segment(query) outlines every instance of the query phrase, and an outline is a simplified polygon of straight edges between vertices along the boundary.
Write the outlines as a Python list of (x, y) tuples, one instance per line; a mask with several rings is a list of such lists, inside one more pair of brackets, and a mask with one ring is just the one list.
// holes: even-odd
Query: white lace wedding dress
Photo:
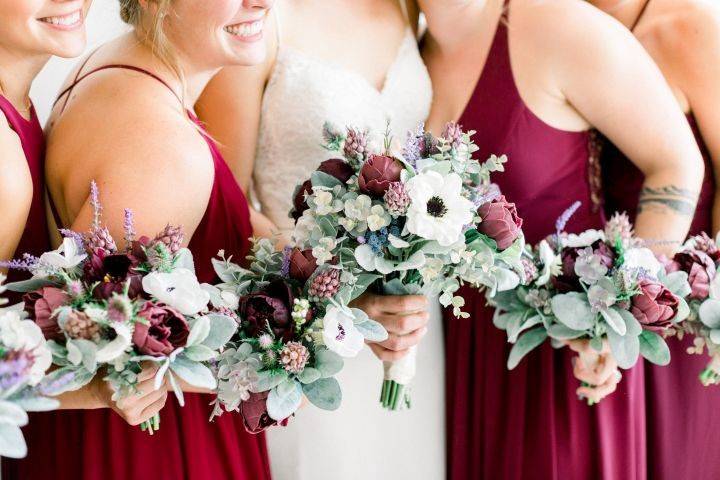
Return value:
[[(342, 406), (337, 411), (327, 412), (310, 405), (300, 411), (287, 427), (271, 429), (267, 435), (273, 478), (277, 480), (394, 480), (415, 479), (439, 480), (445, 478), (445, 447), (444, 354), (440, 308), (434, 299), (429, 330), (418, 350), (418, 373), (412, 385), (413, 406), (410, 410), (390, 412), (380, 408), (379, 397), (383, 373), (382, 363), (366, 347), (357, 358), (347, 360), (338, 378), (343, 390)], [(292, 222), (288, 215), (295, 185), (305, 180), (321, 161), (331, 157), (331, 153), (321, 148), (323, 124), (327, 121), (340, 128), (349, 125), (379, 133), (384, 132), (389, 119), (391, 130), (403, 138), (406, 132), (417, 127), (428, 115), (432, 94), (429, 76), (420, 56), (413, 31), (409, 27), (380, 91), (358, 73), (317, 60), (308, 55), (280, 46), (275, 66), (264, 94), (253, 184), (261, 210), (282, 230), (292, 229)]]

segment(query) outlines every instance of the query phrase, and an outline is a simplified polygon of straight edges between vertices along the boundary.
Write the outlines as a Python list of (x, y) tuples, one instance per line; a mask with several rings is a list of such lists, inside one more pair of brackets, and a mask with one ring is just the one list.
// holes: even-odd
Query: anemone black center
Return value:
[(444, 216), (447, 212), (447, 208), (444, 203), (443, 199), (438, 196), (434, 196), (429, 199), (427, 203), (427, 213), (432, 216), (436, 217), (440, 217)]

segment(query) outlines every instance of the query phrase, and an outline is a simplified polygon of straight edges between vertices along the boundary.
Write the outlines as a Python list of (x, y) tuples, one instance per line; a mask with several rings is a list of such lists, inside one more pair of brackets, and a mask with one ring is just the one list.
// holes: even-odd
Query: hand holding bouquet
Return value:
[(366, 340), (381, 341), (387, 338), (387, 332), (380, 324), (371, 320), (360, 310), (347, 307), (347, 303), (363, 290), (357, 286), (341, 282), (342, 267), (329, 263), (319, 264), (310, 252), (291, 247), (277, 253), (271, 240), (264, 239), (254, 241), (250, 267), (246, 270), (222, 257), (214, 261), (215, 270), (222, 282), (212, 290), (212, 305), (237, 319), (240, 327), (232, 342), (217, 360), (218, 393), (213, 417), (228, 411), (240, 411), (248, 433), (258, 433), (276, 424), (286, 425), (289, 419), (300, 407), (303, 395), (314, 405), (324, 410), (334, 410), (339, 407), (342, 397), (340, 385), (334, 377), (343, 367), (343, 358), (355, 357), (363, 347)]
[[(114, 388), (113, 401), (134, 394), (143, 362), (152, 362), (158, 365), (153, 388), (158, 389), (167, 381), (182, 405), (184, 401), (179, 379), (197, 388), (214, 390), (216, 381), (207, 365), (235, 332), (236, 324), (233, 319), (220, 313), (208, 311), (209, 293), (202, 288), (195, 275), (192, 253), (181, 246), (183, 237), (181, 229), (169, 226), (154, 238), (136, 237), (131, 211), (126, 211), (124, 248), (119, 248), (107, 229), (100, 224), (101, 208), (95, 183), (91, 187), (91, 200), (95, 213), (91, 230), (85, 234), (63, 230), (64, 241), (56, 251), (48, 252), (36, 259), (26, 257), (22, 265), (34, 275), (30, 280), (9, 285), (10, 290), (25, 291), (25, 310), (42, 330), (52, 351), (53, 363), (60, 367), (49, 375), (55, 379), (72, 373), (72, 380), (65, 385), (64, 391), (75, 390), (87, 385), (97, 374), (104, 375)], [(142, 425), (151, 433), (159, 427), (159, 415)]]
[[(45, 378), (46, 371), (51, 365), (52, 355), (40, 329), (34, 322), (25, 319), (23, 310), (16, 307), (0, 308), (0, 456), (15, 458), (23, 458), (28, 451), (20, 428), (28, 423), (27, 411), (42, 411), (56, 409), (59, 402), (46, 396), (56, 394), (69, 379), (67, 376), (51, 381)], [(4, 276), (0, 275), (0, 295), (6, 290), (2, 285)]]
[[(346, 135), (325, 126), (326, 148), (341, 157), (327, 160), (296, 191), (292, 216), (297, 221), (292, 238), (298, 248), (309, 251), (318, 265), (341, 265), (340, 283), (349, 285), (348, 293), (356, 294), (370, 288), (376, 293), (395, 295), (421, 294), (438, 295), (442, 306), (452, 306), (456, 315), (466, 317), (462, 310), (464, 299), (455, 295), (462, 284), (489, 289), (491, 295), (498, 291), (512, 288), (519, 283), (520, 259), (524, 240), (514, 205), (506, 202), (495, 185), (490, 183), (490, 173), (502, 171), (505, 158), (493, 156), (482, 163), (472, 157), (477, 148), (470, 139), (472, 132), (466, 133), (451, 122), (439, 139), (421, 129), (410, 133), (400, 151), (393, 150), (389, 132), (385, 136), (384, 150), (375, 149), (367, 142), (367, 134), (348, 127)], [(393, 410), (409, 405), (409, 394), (406, 388), (415, 372), (415, 348), (404, 358), (395, 362), (385, 362), (385, 376), (381, 397), (382, 405)], [(339, 298), (344, 303), (350, 300), (349, 296)]]
[(578, 235), (565, 233), (563, 229), (579, 202), (558, 220), (556, 234), (529, 252), (525, 262), (526, 277), (523, 284), (514, 290), (500, 293), (488, 301), (496, 307), (494, 324), (507, 332), (509, 342), (514, 344), (508, 360), (508, 369), (514, 368), (523, 357), (549, 337), (557, 343), (578, 340), (588, 340), (593, 350), (579, 348), (583, 362), (589, 365), (603, 351), (611, 353), (618, 366), (625, 369), (632, 367), (640, 355), (654, 363), (664, 365), (670, 362), (670, 353), (661, 335), (686, 318), (691, 310), (684, 298), (690, 291), (687, 274), (683, 272), (667, 273), (652, 251), (641, 247), (626, 216), (618, 214), (608, 222), (604, 230), (588, 230)]

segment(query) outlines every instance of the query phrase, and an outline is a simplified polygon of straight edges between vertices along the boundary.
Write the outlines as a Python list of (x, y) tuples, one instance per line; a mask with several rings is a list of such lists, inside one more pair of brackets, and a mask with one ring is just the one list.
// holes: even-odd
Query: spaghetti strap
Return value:
[[(89, 61), (99, 49), (101, 47), (98, 47), (89, 54), (85, 59), (77, 71), (74, 79), (71, 85), (73, 86), (77, 83), (78, 79), (82, 72), (85, 67)], [(70, 95), (69, 94), (72, 88), (73, 87), (69, 87), (62, 91), (58, 96), (53, 104), (53, 108), (61, 98), (67, 94), (65, 100), (61, 109), (61, 114), (65, 109), (69, 100)]]
[(56, 205), (48, 188), (46, 186), (46, 192), (48, 204), (55, 224), (55, 229), (59, 230), (65, 228), (56, 206)]
[[(96, 68), (76, 78), (71, 85), (70, 85), (59, 94), (58, 100), (64, 96), (69, 94), (78, 84), (91, 75), (100, 71), (112, 69), (121, 69), (133, 71), (147, 75), (164, 85), (178, 100), (182, 105), (183, 103), (181, 98), (168, 83), (157, 75), (149, 71), (142, 68), (130, 65), (118, 64), (111, 64)], [(67, 102), (67, 100), (64, 106), (63, 104), (63, 111)]]

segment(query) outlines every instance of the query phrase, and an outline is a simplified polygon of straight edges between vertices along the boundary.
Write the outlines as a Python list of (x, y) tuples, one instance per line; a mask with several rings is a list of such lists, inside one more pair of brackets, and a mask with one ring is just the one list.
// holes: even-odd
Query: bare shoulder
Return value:
[(684, 1), (687, 5), (677, 9), (677, 13), (671, 16), (671, 20), (662, 26), (660, 30), (661, 40), (668, 43), (668, 48), (681, 49), (683, 54), (681, 61), (683, 67), (689, 67), (691, 71), (695, 71), (699, 67), (709, 62), (716, 65), (720, 56), (720, 5), (717, 1), (705, 0)]

